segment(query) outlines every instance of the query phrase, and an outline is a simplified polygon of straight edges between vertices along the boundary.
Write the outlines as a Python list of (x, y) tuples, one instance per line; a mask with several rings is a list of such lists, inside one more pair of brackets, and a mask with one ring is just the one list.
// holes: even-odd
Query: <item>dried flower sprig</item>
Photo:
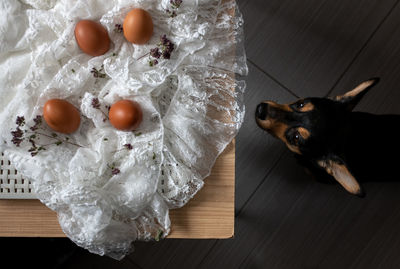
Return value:
[(166, 9), (166, 13), (172, 18), (176, 17), (177, 16), (177, 12), (176, 11), (181, 5), (183, 1), (181, 0), (170, 0), (171, 9)]
[(17, 126), (21, 127), (25, 125), (25, 118), (22, 116), (17, 116), (16, 121)]
[(175, 45), (165, 34), (160, 37), (160, 41), (157, 45), (157, 47), (151, 49), (150, 52), (138, 58), (137, 60), (139, 60), (146, 56), (149, 56), (149, 66), (154, 66), (158, 64), (159, 63), (158, 59), (164, 59), (169, 60), (171, 57), (171, 55), (175, 48)]
[(100, 69), (98, 69), (94, 67), (92, 68), (90, 72), (92, 73), (95, 78), (106, 78), (107, 75), (106, 74), (104, 71), (104, 65), (101, 65)]
[(166, 13), (168, 14), (170, 18), (173, 18), (177, 16), (177, 14), (175, 10), (166, 9)]
[(100, 108), (100, 103), (98, 98), (93, 98), (91, 104), (93, 108), (98, 109)]
[(117, 175), (121, 172), (119, 168), (116, 167), (115, 163), (110, 164), (112, 165), (108, 164), (107, 165), (111, 170), (111, 174), (113, 175)]
[(133, 145), (129, 143), (126, 144), (125, 145), (124, 143), (123, 148), (113, 151), (110, 153), (115, 153), (120, 152), (124, 150), (128, 150), (129, 151), (133, 149)]
[(165, 36), (167, 35), (162, 35), (160, 39), (160, 43), (158, 45), (161, 51), (162, 58), (166, 59), (170, 59), (171, 54), (175, 48), (175, 45)]
[(116, 175), (120, 173), (120, 170), (117, 168), (113, 168), (112, 171), (112, 175)]
[(181, 0), (170, 0), (170, 3), (172, 7), (176, 9), (180, 7), (183, 1)]
[(42, 123), (42, 116), (38, 115), (33, 119), (33, 120), (35, 124), (31, 127), (30, 128), (31, 131), (35, 131), (39, 129)]
[(11, 141), (14, 145), (15, 144), (18, 148), (20, 145), (24, 140), (24, 133), (18, 126), (15, 131), (11, 131), (11, 133), (13, 137)]
[(134, 149), (133, 148), (133, 146), (132, 145), (128, 143), (129, 144), (125, 144), (123, 145), (125, 149), (130, 150)]
[(115, 24), (114, 32), (118, 33), (122, 33), (123, 32), (123, 28), (121, 24)]
[[(46, 150), (46, 146), (54, 145), (58, 146), (65, 143), (79, 147), (83, 147), (82, 146), (73, 142), (69, 141), (69, 137), (67, 136), (63, 138), (55, 133), (48, 134), (37, 131), (40, 130), (47, 132), (42, 126), (43, 119), (41, 115), (37, 115), (33, 120), (34, 124), (33, 126), (27, 126), (25, 120), (24, 116), (17, 116), (16, 121), (16, 129), (11, 132), (12, 137), (11, 141), (15, 146), (20, 147), (22, 142), (27, 141), (31, 146), (28, 150), (32, 157), (37, 155), (41, 151)], [(46, 137), (52, 140), (52, 142), (45, 145), (39, 144), (41, 137)]]
[[(100, 111), (104, 115), (103, 122), (106, 122), (109, 118), (107, 114), (101, 109), (101, 105), (99, 99), (97, 98), (93, 98), (91, 104), (92, 107)], [(107, 106), (106, 107), (109, 111), (109, 106)]]

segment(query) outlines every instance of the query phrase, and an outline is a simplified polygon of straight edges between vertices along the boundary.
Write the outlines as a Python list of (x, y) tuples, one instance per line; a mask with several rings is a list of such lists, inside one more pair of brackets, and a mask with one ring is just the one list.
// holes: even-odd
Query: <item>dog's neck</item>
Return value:
[(350, 112), (344, 139), (340, 142), (343, 143), (342, 152), (343, 156), (349, 167), (355, 175), (361, 178), (372, 179), (378, 177), (385, 178), (385, 174), (393, 176), (393, 172), (398, 171), (399, 161), (398, 155), (400, 152), (400, 141), (397, 129), (400, 124), (400, 115), (376, 115), (368, 113), (358, 112)]

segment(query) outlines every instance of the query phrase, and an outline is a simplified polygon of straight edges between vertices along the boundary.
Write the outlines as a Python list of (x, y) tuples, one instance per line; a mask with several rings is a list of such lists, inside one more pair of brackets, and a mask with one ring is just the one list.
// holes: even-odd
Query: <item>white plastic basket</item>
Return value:
[(35, 195), (31, 187), (31, 182), (23, 178), (17, 171), (8, 158), (1, 151), (0, 158), (0, 199), (36, 199)]

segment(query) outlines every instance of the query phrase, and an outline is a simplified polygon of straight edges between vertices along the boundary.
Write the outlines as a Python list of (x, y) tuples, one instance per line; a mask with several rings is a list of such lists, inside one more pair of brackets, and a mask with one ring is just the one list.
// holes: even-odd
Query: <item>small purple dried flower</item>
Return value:
[(169, 17), (173, 18), (177, 16), (176, 10), (180, 7), (183, 1), (181, 0), (170, 0), (171, 9), (167, 9), (165, 10), (168, 15), (169, 15)]
[(123, 32), (123, 28), (121, 24), (115, 24), (114, 32), (118, 33), (122, 33)]
[(27, 151), (30, 152), (30, 153), (32, 157), (36, 156), (39, 152), (37, 149), (32, 147), (33, 148), (31, 148)]
[(172, 11), (168, 9), (166, 9), (166, 13), (168, 14), (170, 18), (173, 18), (177, 16), (177, 14), (175, 10)]
[(117, 168), (113, 168), (112, 171), (112, 175), (116, 175), (120, 173), (120, 170)]
[(130, 144), (124, 144), (126, 145), (122, 145), (128, 150), (132, 150), (133, 148), (134, 147)]
[(21, 138), (23, 135), (23, 131), (18, 127), (17, 126), (16, 130), (11, 132), (11, 133), (13, 136), (14, 137)]
[[(104, 116), (103, 118), (103, 122), (106, 122), (108, 118), (108, 115), (101, 109), (101, 105), (99, 99), (95, 97), (95, 98), (92, 99), (91, 106), (96, 109), (100, 111), (103, 115)], [(106, 107), (108, 107), (107, 105)]]
[(180, 7), (183, 1), (181, 0), (170, 0), (170, 3), (172, 7), (176, 9)]
[(170, 59), (171, 55), (171, 54), (168, 50), (164, 50), (166, 51), (163, 51), (162, 55), (164, 59)]
[(160, 37), (160, 44), (162, 47), (162, 57), (165, 59), (170, 59), (171, 54), (175, 48), (175, 45), (165, 36), (167, 35), (164, 35)]
[(25, 120), (24, 116), (17, 116), (16, 120), (16, 124), (19, 126), (23, 126), (25, 124)]
[(154, 59), (155, 60), (150, 60), (149, 62), (149, 66), (152, 66), (150, 67), (157, 65), (158, 64), (158, 60)]
[(41, 115), (37, 115), (33, 120), (34, 121), (36, 125), (40, 125), (42, 122), (42, 116)]
[(175, 48), (175, 46), (172, 42), (172, 41), (168, 39), (166, 35), (165, 34), (160, 37), (160, 41), (156, 47), (150, 50), (150, 52), (139, 58), (138, 59), (138, 60), (142, 58), (147, 55), (149, 55), (149, 62), (148, 62), (151, 67), (156, 65), (160, 62), (157, 60), (161, 58), (164, 59), (169, 59), (171, 58), (171, 54)]
[(106, 77), (106, 73), (104, 73), (104, 65), (102, 65), (99, 70), (94, 67), (92, 68), (90, 72), (92, 73), (95, 78), (104, 78)]
[(41, 115), (37, 115), (33, 120), (35, 124), (31, 127), (30, 128), (31, 131), (36, 131), (41, 126), (42, 122), (42, 117)]
[(175, 46), (170, 40), (167, 46), (168, 49), (171, 53), (175, 48)]
[(160, 39), (161, 45), (165, 45), (164, 46), (169, 42), (170, 42), (170, 41), (165, 34), (161, 36)]
[(98, 70), (94, 67), (93, 67), (90, 72), (92, 73), (95, 78), (98, 78), (99, 74), (98, 76)]
[(93, 98), (91, 104), (92, 107), (96, 109), (100, 109), (100, 103), (98, 98)]
[(24, 139), (23, 138), (23, 134), (24, 134), (22, 130), (21, 130), (18, 126), (16, 130), (11, 132), (12, 136), (13, 136), (12, 140), (11, 140), (13, 144), (15, 144), (18, 148)]
[(156, 47), (156, 48), (151, 49), (150, 52), (150, 56), (155, 57), (153, 58), (159, 59), (161, 55), (159, 50), (160, 49)]

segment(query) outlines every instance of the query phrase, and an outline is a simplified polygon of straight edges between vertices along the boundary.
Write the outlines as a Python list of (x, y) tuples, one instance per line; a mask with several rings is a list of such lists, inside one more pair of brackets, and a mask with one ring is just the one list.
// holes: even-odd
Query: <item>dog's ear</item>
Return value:
[(354, 109), (354, 108), (359, 102), (362, 98), (372, 87), (378, 83), (380, 79), (378, 78), (372, 78), (368, 80), (363, 82), (357, 86), (357, 87), (343, 95), (335, 96), (334, 100), (338, 101), (346, 106), (346, 109), (350, 111)]
[(356, 195), (360, 197), (364, 197), (365, 195), (359, 183), (351, 173), (344, 162), (335, 156), (334, 158), (330, 158), (318, 161), (317, 164), (322, 168), (329, 174), (350, 193)]

